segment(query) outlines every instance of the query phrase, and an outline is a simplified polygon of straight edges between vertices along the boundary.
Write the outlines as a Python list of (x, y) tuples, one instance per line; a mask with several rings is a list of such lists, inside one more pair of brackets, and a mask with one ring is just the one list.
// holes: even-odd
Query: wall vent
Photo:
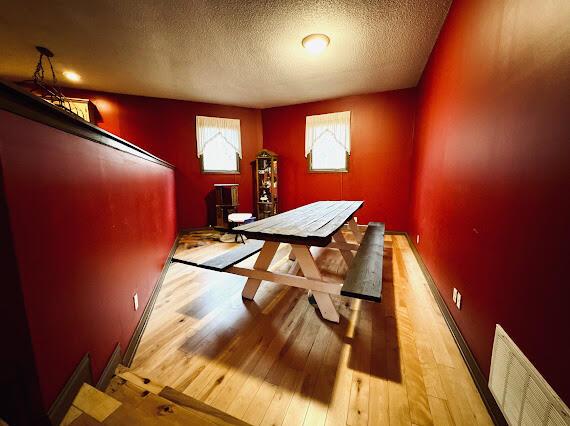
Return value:
[(530, 426), (570, 426), (570, 412), (568, 408), (506, 333), (501, 326), (497, 324), (494, 341), (489, 382), (489, 387), (510, 426), (521, 425)]

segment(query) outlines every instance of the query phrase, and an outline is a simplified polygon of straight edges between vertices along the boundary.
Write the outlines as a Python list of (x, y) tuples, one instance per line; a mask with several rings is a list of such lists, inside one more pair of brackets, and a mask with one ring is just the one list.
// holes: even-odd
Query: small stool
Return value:
[[(228, 220), (230, 228), (255, 221), (256, 217), (253, 217), (251, 213), (233, 213), (228, 215)], [(241, 239), (241, 243), (245, 243), (243, 235), (239, 233), (235, 233), (235, 242), (238, 242), (238, 235)]]

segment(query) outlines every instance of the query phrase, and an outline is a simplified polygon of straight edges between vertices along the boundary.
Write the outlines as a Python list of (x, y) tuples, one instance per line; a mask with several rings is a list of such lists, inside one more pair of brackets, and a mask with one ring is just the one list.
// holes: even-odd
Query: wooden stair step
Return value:
[(76, 396), (61, 425), (66, 426), (82, 426), (105, 425), (111, 426), (134, 425), (196, 425), (201, 426), (246, 425), (248, 424), (206, 404), (169, 387), (160, 385), (139, 376), (131, 372), (123, 366), (119, 366), (109, 385), (104, 393), (88, 384), (84, 383)]
[[(132, 417), (136, 416), (137, 420), (137, 424), (162, 424), (169, 425), (174, 424), (181, 425), (179, 424), (213, 426), (220, 423), (212, 421), (200, 413), (190, 411), (164, 398), (138, 386), (116, 375), (112, 380), (106, 392), (117, 400), (123, 402), (124, 406), (130, 408), (129, 413), (125, 413)], [(103, 424), (109, 425), (130, 424), (124, 421), (128, 419), (118, 409), (118, 412), (109, 417)], [(115, 420), (120, 420), (122, 423), (116, 423)]]
[(192, 413), (163, 398), (157, 396), (134, 385), (129, 384), (129, 389), (121, 384), (130, 383), (116, 376), (112, 381), (111, 386), (119, 386), (120, 391), (115, 393), (111, 396), (98, 390), (87, 384), (83, 385), (72, 406), (61, 424), (65, 426), (84, 426), (105, 425), (112, 426), (135, 425), (177, 425), (181, 424), (211, 426), (217, 424)]
[(184, 394), (170, 387), (159, 384), (147, 378), (140, 377), (123, 366), (119, 365), (116, 370), (116, 374), (106, 391), (110, 395), (121, 401), (127, 401), (131, 405), (138, 404), (140, 399), (150, 399), (154, 401), (166, 401), (179, 410), (183, 410), (194, 416), (202, 422), (197, 424), (232, 425), (246, 426), (249, 424), (236, 418), (201, 401)]

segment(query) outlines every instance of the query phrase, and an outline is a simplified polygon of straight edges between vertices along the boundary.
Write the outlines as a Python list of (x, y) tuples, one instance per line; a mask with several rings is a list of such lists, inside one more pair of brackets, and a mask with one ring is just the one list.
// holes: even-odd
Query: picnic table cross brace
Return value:
[[(253, 270), (237, 267), (233, 267), (226, 271), (239, 275), (243, 275), (248, 277), (242, 293), (243, 298), (253, 300), (258, 289), (263, 279), (302, 288), (307, 288), (314, 298), (323, 318), (338, 323), (340, 318), (329, 294), (340, 294), (341, 283), (326, 283), (323, 279), (309, 246), (297, 244), (291, 244), (291, 250), (289, 258), (294, 261), (287, 274), (270, 272), (269, 268), (279, 246), (280, 242), (266, 241), (254, 265)], [(348, 267), (355, 257), (350, 250), (358, 250), (359, 244), (348, 243), (340, 229), (333, 237), (333, 241), (328, 247), (339, 249)], [(358, 232), (356, 222), (350, 218), (349, 227), (357, 241), (362, 239), (360, 233), (355, 233), (355, 228)], [(300, 271), (305, 278), (295, 276)], [(356, 226), (350, 226), (352, 221)]]

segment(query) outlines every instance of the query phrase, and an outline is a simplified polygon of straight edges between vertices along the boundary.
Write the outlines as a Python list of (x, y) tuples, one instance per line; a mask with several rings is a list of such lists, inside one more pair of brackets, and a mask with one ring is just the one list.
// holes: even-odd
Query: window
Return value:
[(310, 116), (306, 116), (305, 155), (308, 158), (309, 170), (315, 172), (344, 172), (348, 171), (348, 157), (350, 153), (350, 111)]
[(197, 116), (196, 123), (197, 156), (200, 158), (203, 172), (208, 173), (239, 173), (239, 160), (242, 156), (241, 145), (240, 124), (240, 120), (213, 117)]

